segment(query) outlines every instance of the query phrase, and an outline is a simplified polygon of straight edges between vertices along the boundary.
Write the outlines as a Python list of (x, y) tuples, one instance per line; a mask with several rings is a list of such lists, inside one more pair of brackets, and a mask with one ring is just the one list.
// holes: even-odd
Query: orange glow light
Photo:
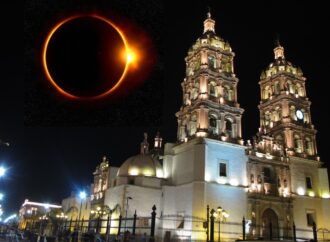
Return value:
[[(114, 92), (122, 83), (127, 72), (129, 63), (136, 59), (135, 53), (129, 51), (127, 41), (122, 31), (113, 23), (109, 20), (105, 18), (98, 15), (77, 15), (65, 19), (56, 25), (48, 34), (43, 47), (42, 56), (42, 62), (45, 73), (47, 78), (50, 82), (56, 89), (58, 91), (65, 96), (72, 99), (89, 100), (102, 98)], [(76, 19), (81, 17), (89, 17), (98, 19), (108, 24), (116, 30), (120, 36), (124, 44), (125, 48), (125, 52), (128, 53), (127, 56), (125, 66), (121, 76), (120, 77), (117, 82), (112, 88), (105, 92), (99, 95), (91, 97), (82, 97), (70, 94), (59, 86), (56, 82), (52, 77), (49, 71), (47, 64), (47, 49), (50, 41), (54, 33), (64, 24), (72, 20)]]
[(135, 55), (133, 52), (128, 52), (127, 55), (127, 62), (130, 63), (134, 61), (136, 56)]

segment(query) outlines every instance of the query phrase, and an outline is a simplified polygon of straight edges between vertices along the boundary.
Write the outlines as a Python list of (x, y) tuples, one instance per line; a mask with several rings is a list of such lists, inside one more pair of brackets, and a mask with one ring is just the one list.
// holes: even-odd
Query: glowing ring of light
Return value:
[(114, 24), (109, 20), (103, 17), (96, 15), (76, 15), (78, 16), (73, 16), (65, 19), (56, 25), (49, 33), (44, 44), (42, 54), (42, 61), (44, 70), (47, 77), (50, 82), (59, 92), (67, 97), (75, 99), (96, 99), (104, 97), (115, 91), (120, 85), (124, 79), (125, 75), (126, 75), (129, 63), (129, 62), (126, 58), (126, 61), (125, 66), (123, 71), (122, 74), (118, 80), (115, 85), (105, 92), (95, 96), (88, 97), (84, 97), (78, 96), (71, 94), (60, 87), (55, 81), (50, 74), (47, 64), (46, 58), (48, 45), (50, 40), (55, 32), (64, 24), (74, 19), (80, 18), (83, 17), (90, 17), (98, 19), (108, 24), (114, 28), (120, 36), (124, 44), (126, 53), (128, 52), (128, 46), (127, 41), (124, 35), (120, 29)]

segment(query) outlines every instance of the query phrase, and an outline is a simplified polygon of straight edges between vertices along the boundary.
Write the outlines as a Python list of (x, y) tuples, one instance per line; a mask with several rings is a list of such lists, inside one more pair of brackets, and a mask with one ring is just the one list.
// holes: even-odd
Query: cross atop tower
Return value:
[(211, 9), (212, 8), (208, 7), (208, 11), (207, 16), (208, 19), (211, 18)]
[(141, 149), (141, 154), (148, 154), (149, 152), (149, 144), (147, 138), (148, 140), (148, 136), (147, 133), (144, 133), (144, 139), (142, 143), (141, 141), (141, 147), (140, 145)]

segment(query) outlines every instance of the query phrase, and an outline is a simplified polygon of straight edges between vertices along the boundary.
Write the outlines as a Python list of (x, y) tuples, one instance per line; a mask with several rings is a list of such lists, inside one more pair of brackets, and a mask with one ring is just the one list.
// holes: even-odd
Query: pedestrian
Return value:
[(141, 238), (141, 242), (147, 242), (147, 236), (145, 232), (144, 233)]
[(71, 235), (72, 239), (71, 241), (74, 242), (78, 242), (78, 231), (76, 228)]

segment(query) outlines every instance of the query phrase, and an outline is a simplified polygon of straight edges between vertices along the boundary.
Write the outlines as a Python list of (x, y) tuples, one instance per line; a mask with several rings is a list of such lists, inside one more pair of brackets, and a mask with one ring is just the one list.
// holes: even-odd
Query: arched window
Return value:
[(264, 178), (264, 182), (267, 183), (273, 183), (272, 177), (271, 174), (271, 169), (268, 167), (263, 167), (262, 171)]
[(295, 87), (295, 94), (296, 94), (301, 97), (304, 96), (303, 88), (302, 87), (300, 83), (297, 83)]
[(215, 61), (215, 57), (213, 55), (209, 55), (208, 58), (208, 65), (210, 69), (215, 69), (216, 68), (215, 64), (216, 65)]
[(225, 70), (224, 68), (225, 72), (226, 72), (230, 73), (232, 70), (232, 65), (230, 61), (226, 63), (225, 66)]
[(281, 120), (282, 116), (281, 112), (282, 112), (281, 108), (280, 107), (276, 107), (274, 111), (273, 112), (273, 116), (272, 121), (277, 122)]
[(250, 177), (250, 183), (253, 184), (254, 182), (254, 174), (251, 174)]
[(231, 88), (227, 85), (225, 85), (224, 88), (224, 99), (228, 101), (232, 101), (233, 97)]
[(284, 182), (284, 188), (287, 188), (288, 184), (287, 185), (287, 180), (285, 178), (283, 184)]
[(263, 99), (267, 99), (270, 98), (270, 97), (272, 94), (270, 86), (266, 86), (264, 89), (264, 94)]
[(312, 138), (306, 137), (305, 140), (305, 149), (307, 154), (309, 155), (313, 155), (313, 145), (311, 139)]
[(270, 125), (271, 117), (270, 113), (271, 112), (267, 111), (265, 113), (265, 121), (264, 122), (265, 126), (269, 126)]
[(287, 81), (285, 87), (286, 85), (286, 91), (287, 91), (292, 94), (294, 94), (294, 90), (293, 86), (292, 81), (288, 80), (290, 81)]
[(212, 134), (216, 134), (217, 132), (217, 121), (216, 117), (212, 115), (212, 116), (209, 117), (209, 129)]
[(274, 110), (272, 113), (272, 120), (273, 122), (277, 122), (278, 120), (278, 115), (277, 110)]
[(228, 137), (232, 137), (232, 121), (229, 119), (225, 119), (225, 131)]
[(216, 118), (212, 116), (211, 118), (210, 116), (209, 123), (210, 127), (215, 128), (217, 126), (216, 123)]
[(295, 152), (299, 153), (303, 152), (302, 151), (301, 139), (300, 136), (296, 134), (295, 136), (294, 134), (294, 144)]
[(280, 86), (279, 81), (275, 81), (274, 88), (275, 94), (280, 94)]
[(216, 89), (216, 83), (213, 81), (211, 81), (209, 85), (209, 92), (210, 96), (212, 96), (216, 97), (217, 96)]
[(283, 146), (283, 144), (284, 144), (282, 135), (277, 135), (275, 139), (278, 145)]

